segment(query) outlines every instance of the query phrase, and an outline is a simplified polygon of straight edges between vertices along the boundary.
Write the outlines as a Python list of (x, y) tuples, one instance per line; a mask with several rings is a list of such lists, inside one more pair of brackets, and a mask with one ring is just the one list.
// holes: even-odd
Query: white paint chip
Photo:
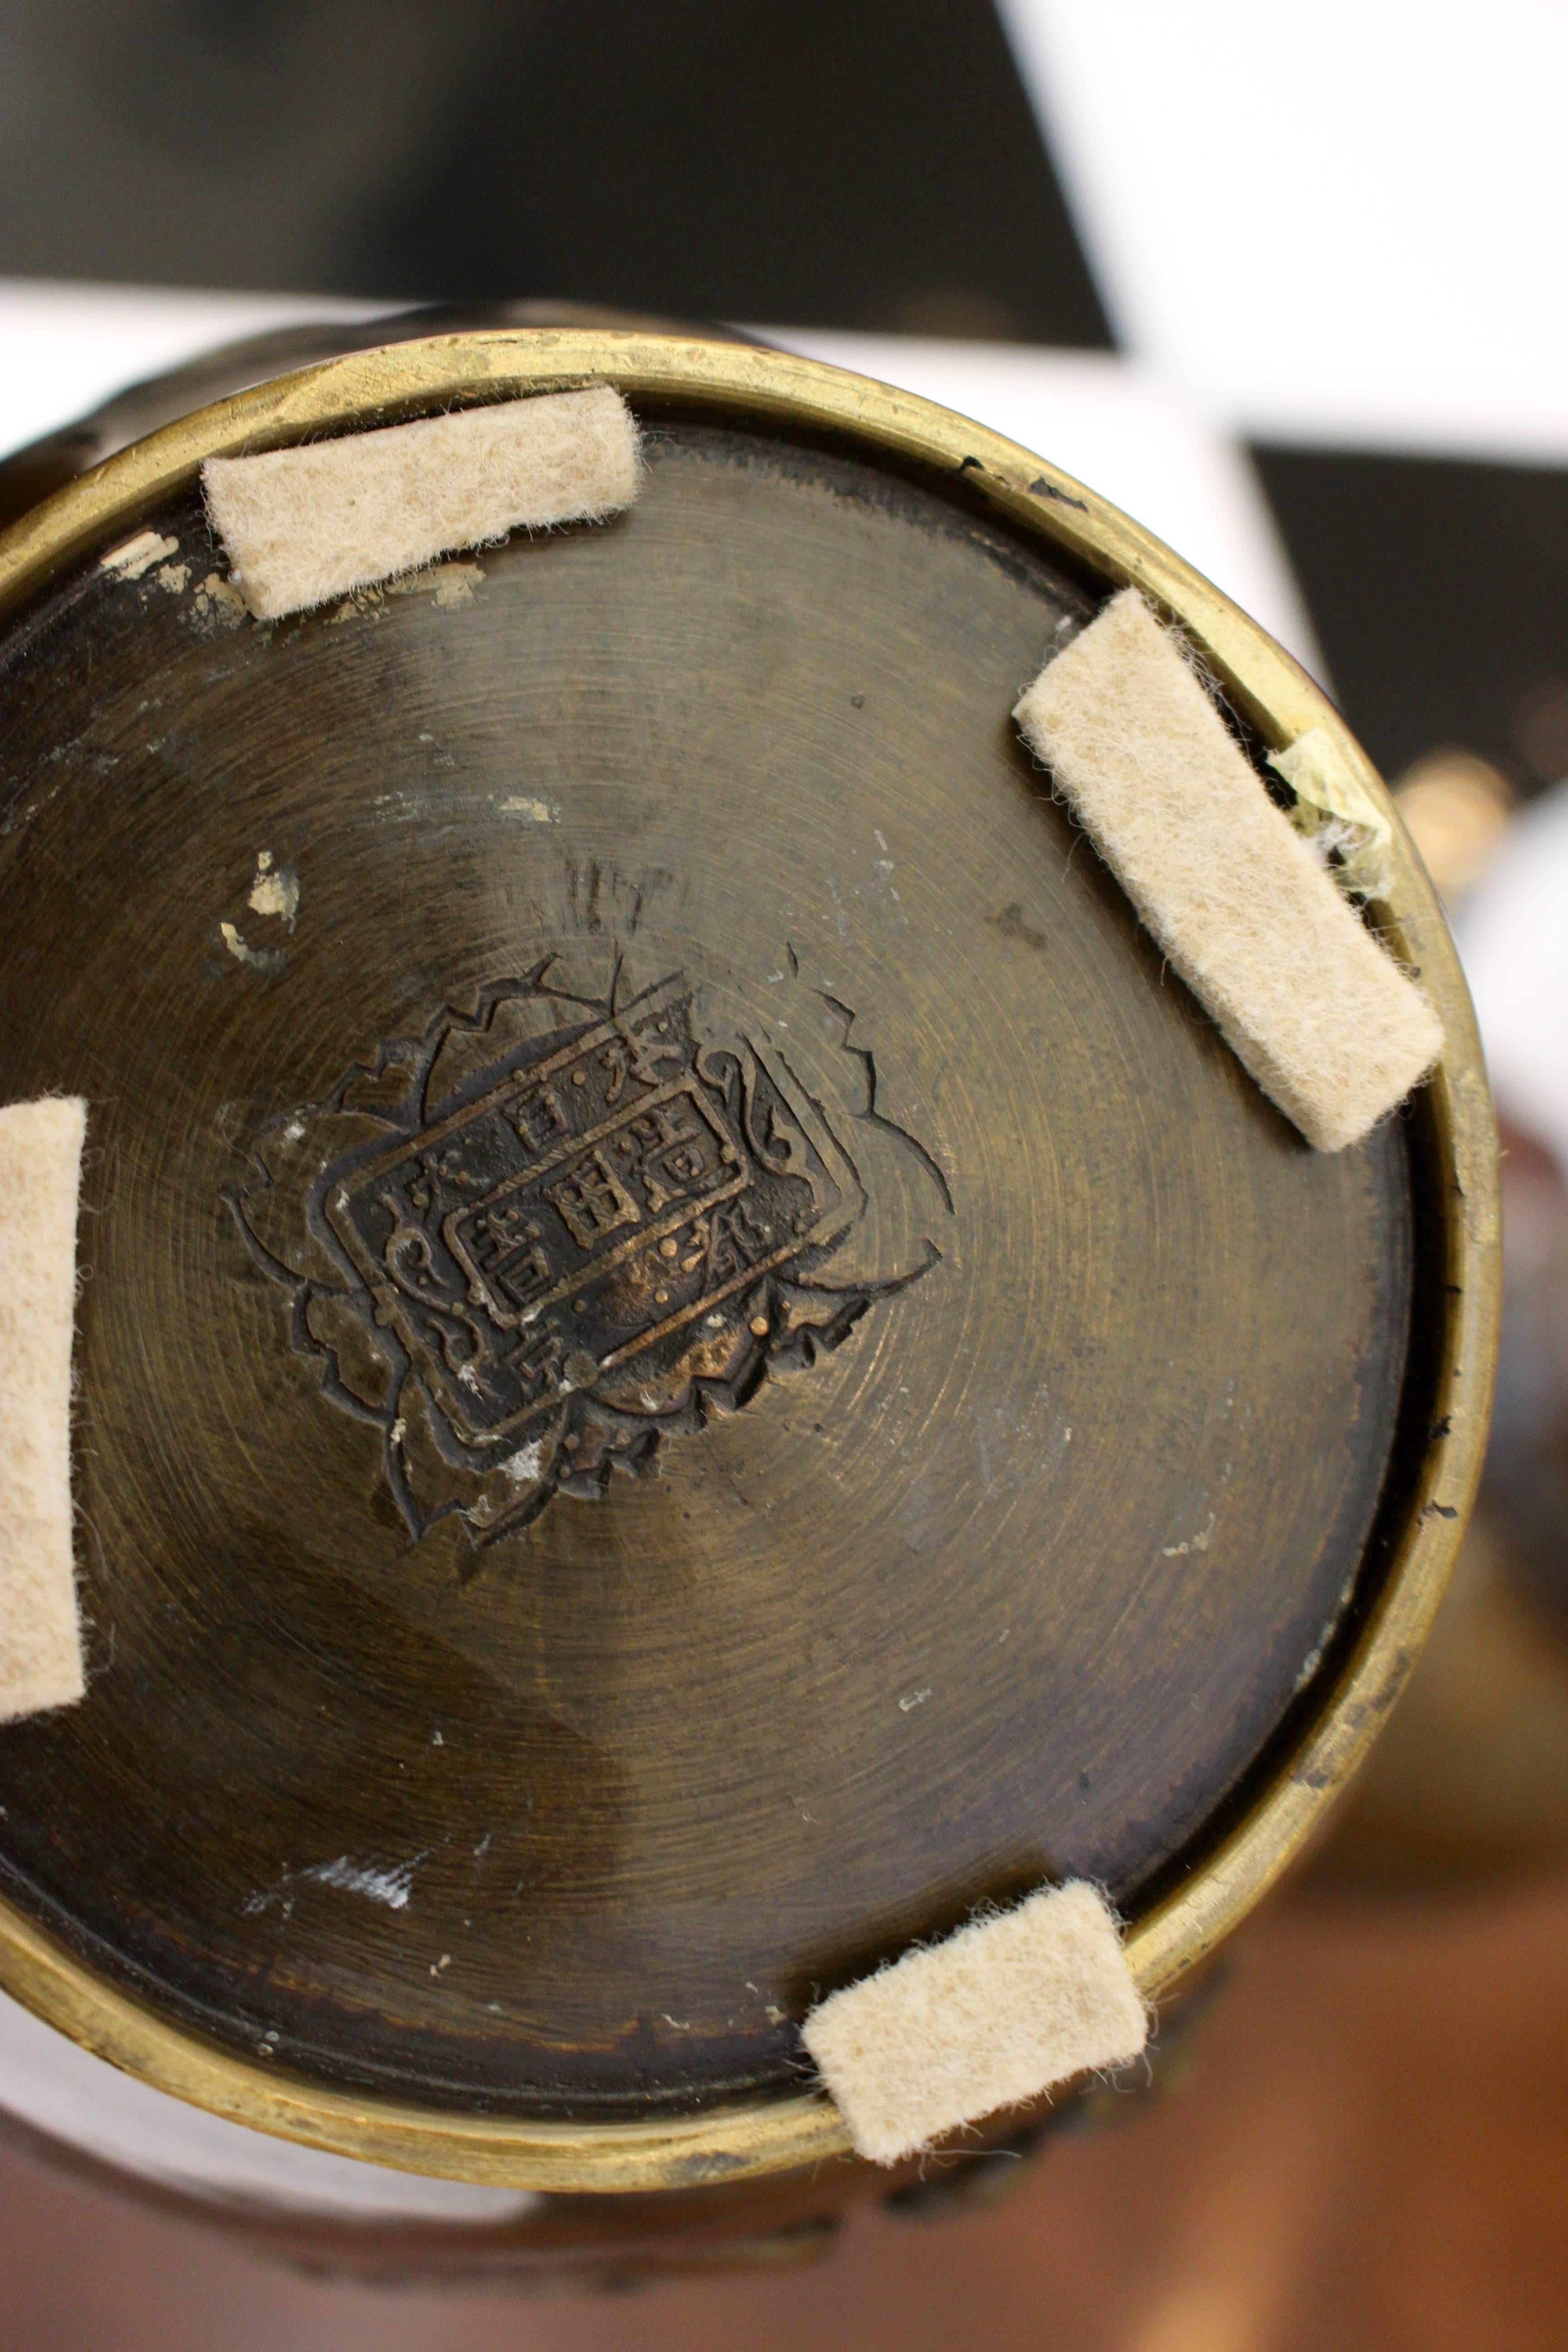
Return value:
[(273, 1887), (252, 1895), (242, 1906), (248, 1916), (259, 1915), (279, 1903), (286, 1916), (292, 1913), (290, 1889), (306, 1881), (361, 1896), (399, 1912), (408, 1907), (414, 1874), (429, 1855), (427, 1848), (404, 1863), (386, 1867), (354, 1862), (348, 1855), (286, 1873)]
[(496, 804), (499, 814), (519, 816), (535, 824), (552, 824), (559, 821), (559, 808), (543, 799), (521, 795), (502, 797)]
[(70, 1371), (76, 1281), (76, 1233), (86, 1104), (79, 1098), (49, 1098), (0, 1108), (0, 1723), (78, 1701), (85, 1688), (79, 1619), (73, 1569), (69, 1447)]
[(413, 1875), (417, 1864), (416, 1860), (386, 1870), (353, 1864), (345, 1856), (304, 1871), (300, 1874), (324, 1885), (357, 1894), (397, 1911), (408, 1906)]
[(162, 564), (178, 553), (178, 541), (147, 530), (100, 558), (100, 568), (128, 581), (139, 581), (155, 564)]
[(1428, 1073), (1444, 1046), (1441, 1027), (1429, 1003), (1359, 919), (1266, 789), (1171, 636), (1133, 589), (1114, 595), (1092, 624), (1048, 664), (1015, 709), (1024, 736), (1053, 774), (1147, 927), (1259, 1087), (1317, 1149), (1334, 1152), (1359, 1140)]
[(602, 520), (627, 506), (637, 493), (641, 463), (637, 425), (620, 395), (604, 385), (569, 393), (540, 395), (237, 459), (211, 459), (202, 467), (208, 513), (230, 557), (235, 583), (256, 616), (273, 619), (421, 568), (446, 552), (501, 541), (510, 530)]
[(1142, 2050), (1148, 2032), (1147, 2015), (1126, 1960), (1114, 1918), (1097, 1888), (1079, 1880), (1036, 1895), (1014, 1909), (974, 1921), (937, 1945), (912, 1950), (878, 1974), (829, 1997), (806, 2017), (802, 2036), (859, 2153), (882, 2165), (895, 2164), (963, 2125), (1030, 2100), (1084, 2073), (1130, 2063)]

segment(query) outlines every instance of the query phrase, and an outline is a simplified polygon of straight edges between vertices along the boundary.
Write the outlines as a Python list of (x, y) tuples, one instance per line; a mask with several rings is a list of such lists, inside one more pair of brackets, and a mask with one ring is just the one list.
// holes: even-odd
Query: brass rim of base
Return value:
[[(476, 403), (606, 382), (625, 393), (771, 425), (831, 432), (878, 454), (963, 480), (998, 516), (1116, 586), (1131, 583), (1182, 626), (1237, 710), (1277, 750), (1314, 726), (1326, 731), (1394, 823), (1394, 882), (1378, 921), (1395, 953), (1419, 969), (1448, 1042), (1428, 1095), (1446, 1198), (1447, 1307), (1437, 1371), (1447, 1423), (1426, 1450), (1394, 1541), (1383, 1591), (1350, 1654), (1327, 1674), (1310, 1720), (1267, 1789), (1175, 1888), (1130, 1925), (1126, 1951), (1142, 1992), (1155, 2002), (1227, 1937), (1289, 1862), (1359, 1761), (1403, 1685), (1442, 1595), (1480, 1474), (1500, 1319), (1496, 1143), (1480, 1048), (1467, 989), (1433, 889), (1378, 776), (1326, 698), (1295, 662), (1232, 602), (1134, 520), (1017, 445), (932, 403), (825, 364), (768, 350), (651, 335), (531, 330), (450, 335), (344, 357), (272, 381), (195, 413), (115, 456), (41, 505), (0, 539), (0, 615), (194, 481), (201, 463)], [(803, 2094), (650, 2122), (549, 2123), (466, 2115), (317, 2087), (205, 2043), (94, 1974), (10, 1906), (0, 1903), (0, 1987), (82, 2047), (158, 2089), (239, 2124), (366, 2162), (466, 2181), (558, 2192), (649, 2191), (754, 2178), (850, 2156), (848, 2133), (826, 2094)]]

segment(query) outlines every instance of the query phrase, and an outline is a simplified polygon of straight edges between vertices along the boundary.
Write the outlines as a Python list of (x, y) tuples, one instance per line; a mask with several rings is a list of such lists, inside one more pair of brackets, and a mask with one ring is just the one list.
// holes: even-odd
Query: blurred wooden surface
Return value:
[(1399, 1906), (1300, 1892), (1239, 1940), (1231, 1986), (1196, 2037), (1192, 2081), (1170, 2104), (1118, 2131), (1055, 2142), (1007, 2204), (980, 2216), (921, 2223), (879, 2214), (852, 2221), (829, 2262), (795, 2274), (681, 2283), (602, 2301), (388, 2292), (310, 2280), (262, 2263), (192, 2226), (117, 2202), (0, 2151), (0, 2352), (910, 2352), (982, 2343), (1000, 2352), (1560, 2352), (1568, 2326), (1568, 1874)]
[(1317, 1881), (1346, 1890), (1429, 1895), (1520, 1873), (1568, 1867), (1568, 1642), (1563, 1617), (1531, 1584), (1530, 1559), (1493, 1507), (1484, 1500), (1466, 1535), (1456, 1571), (1405, 1700), (1333, 1817), (1330, 1832), (1308, 1864)]

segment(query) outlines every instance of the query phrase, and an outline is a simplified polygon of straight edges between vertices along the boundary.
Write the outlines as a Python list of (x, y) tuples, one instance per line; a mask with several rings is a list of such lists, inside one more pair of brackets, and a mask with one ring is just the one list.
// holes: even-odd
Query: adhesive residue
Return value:
[(244, 966), (273, 976), (282, 970), (286, 960), (282, 950), (258, 950), (251, 947), (231, 921), (222, 920), (217, 927), (223, 942), (236, 961)]
[(1207, 1551), (1216, 1525), (1215, 1513), (1210, 1511), (1205, 1528), (1190, 1538), (1176, 1544), (1162, 1547), (1162, 1556), (1172, 1559)]
[(292, 869), (276, 866), (271, 850), (262, 849), (258, 853), (256, 871), (248, 899), (251, 909), (258, 914), (280, 919), (292, 930), (296, 920), (300, 901), (300, 885), (297, 874)]
[(238, 628), (247, 617), (247, 611), (242, 595), (237, 587), (216, 572), (211, 572), (199, 583), (192, 598), (192, 609), (196, 621), (208, 631)]
[(437, 609), (453, 610), (474, 603), (476, 588), (486, 577), (478, 563), (458, 561), (432, 565), (385, 583), (384, 593), (405, 594), (433, 592), (433, 601)]
[[(291, 868), (279, 865), (269, 848), (258, 851), (255, 870), (247, 898), (250, 911), (265, 920), (280, 922), (291, 932), (297, 919), (300, 897), (300, 878)], [(222, 941), (234, 960), (246, 968), (274, 976), (283, 969), (287, 956), (282, 947), (254, 947), (234, 922), (224, 919), (217, 926)]]

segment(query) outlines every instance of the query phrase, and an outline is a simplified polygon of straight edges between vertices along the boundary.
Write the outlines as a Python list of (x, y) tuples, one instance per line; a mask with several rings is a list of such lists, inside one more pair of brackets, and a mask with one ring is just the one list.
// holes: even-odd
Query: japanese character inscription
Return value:
[(293, 1344), (320, 1364), (324, 1395), (383, 1431), (384, 1474), (412, 1535), (456, 1511), (479, 1545), (529, 1524), (557, 1492), (596, 1497), (615, 1470), (648, 1471), (661, 1439), (699, 1430), (714, 1403), (737, 1410), (766, 1372), (804, 1370), (844, 1338), (872, 1302), (923, 1275), (942, 1255), (931, 1235), (889, 1243), (885, 1267), (857, 1236), (871, 1206), (864, 1168), (900, 1161), (942, 1215), (951, 1211), (944, 1178), (921, 1147), (877, 1110), (872, 1057), (849, 1044), (848, 1009), (817, 992), (819, 1019), (837, 1025), (837, 1102), (799, 1076), (775, 1037), (699, 1013), (700, 993), (679, 972), (641, 992), (595, 1000), (569, 992), (552, 957), (527, 978), (483, 991), (474, 1016), (445, 1012), (420, 1039), (399, 1039), (352, 1070), (329, 1101), (270, 1122), (252, 1149), (258, 1177), (228, 1195), (254, 1259), (293, 1294)]

